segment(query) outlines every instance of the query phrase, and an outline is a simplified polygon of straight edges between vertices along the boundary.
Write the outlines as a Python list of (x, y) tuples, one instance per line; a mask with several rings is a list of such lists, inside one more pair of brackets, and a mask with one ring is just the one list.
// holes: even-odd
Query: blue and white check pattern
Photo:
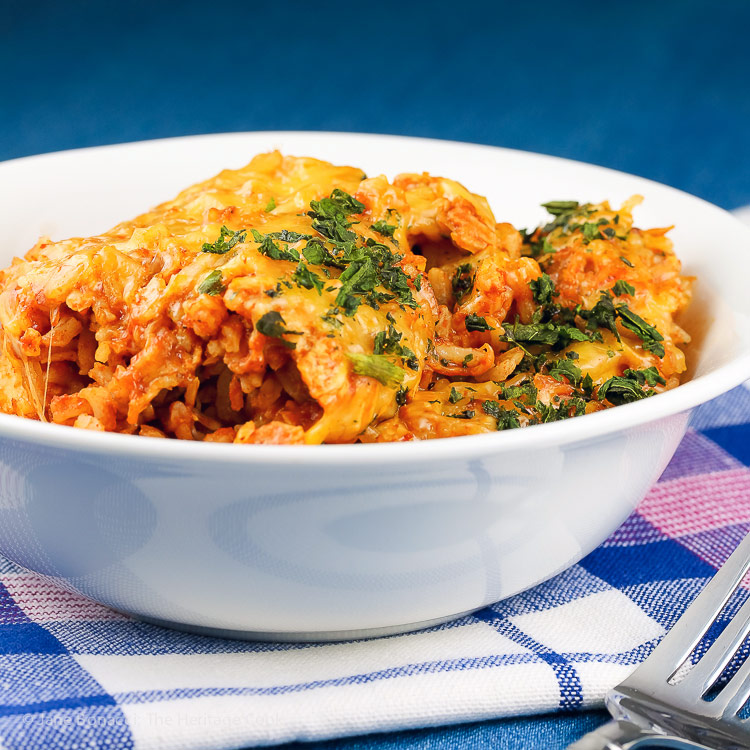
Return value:
[[(750, 499), (744, 499), (743, 487), (750, 487), (750, 393), (744, 386), (697, 411), (692, 427), (669, 468), (638, 510), (601, 548), (550, 582), (457, 621), (418, 633), (352, 643), (314, 645), (246, 643), (184, 634), (137, 622), (65, 591), (5, 561), (0, 563), (0, 749), (11, 750), (102, 748), (221, 749), (319, 738), (596, 706), (606, 690), (627, 676), (648, 654), (750, 526)], [(684, 523), (678, 508), (690, 509), (690, 522)]]

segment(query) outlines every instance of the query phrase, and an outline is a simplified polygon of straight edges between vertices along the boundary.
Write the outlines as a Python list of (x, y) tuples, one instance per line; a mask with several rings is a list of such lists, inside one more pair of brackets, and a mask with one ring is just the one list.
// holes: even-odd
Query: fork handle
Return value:
[(622, 720), (608, 722), (569, 746), (568, 750), (635, 750), (643, 744), (652, 747), (674, 748), (676, 750), (680, 748), (688, 749), (693, 748), (709, 750), (706, 746), (682, 739), (649, 732), (630, 722)]

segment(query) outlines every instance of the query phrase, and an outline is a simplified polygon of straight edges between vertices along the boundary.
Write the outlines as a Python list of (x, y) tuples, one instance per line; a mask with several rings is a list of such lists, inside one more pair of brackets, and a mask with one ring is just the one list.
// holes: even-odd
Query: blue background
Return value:
[[(750, 203), (750, 2), (549, 2), (368, 2), (163, 2), (0, 2), (0, 160), (69, 148), (179, 135), (240, 130), (297, 129), (379, 132), (465, 140), (543, 152), (593, 162), (659, 180), (729, 208)], [(603, 712), (482, 723), (318, 743), (313, 747), (372, 750), (399, 748), (559, 748), (605, 719)]]

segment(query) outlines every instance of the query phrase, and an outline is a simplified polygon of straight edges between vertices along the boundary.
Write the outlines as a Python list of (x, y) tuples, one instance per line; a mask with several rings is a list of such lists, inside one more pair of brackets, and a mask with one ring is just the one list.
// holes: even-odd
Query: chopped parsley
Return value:
[(538, 401), (536, 405), (538, 416), (533, 422), (537, 424), (558, 421), (585, 414), (585, 401), (580, 398), (576, 397), (562, 400), (557, 405), (553, 404), (548, 404)]
[(606, 291), (601, 291), (599, 300), (591, 310), (582, 310), (578, 312), (587, 322), (586, 326), (588, 330), (594, 331), (598, 328), (605, 328), (612, 332), (618, 341), (620, 341), (620, 336), (616, 326), (616, 321), (617, 313), (610, 293)]
[(532, 406), (536, 402), (538, 391), (532, 382), (527, 384), (516, 386), (507, 386), (504, 384), (499, 384), (498, 398), (510, 401), (525, 401)]
[(560, 382), (565, 382), (563, 376), (573, 385), (578, 385), (582, 378), (582, 372), (580, 368), (574, 364), (572, 359), (565, 358), (558, 360), (551, 365), (548, 372), (550, 376)]
[(416, 372), (419, 368), (419, 362), (414, 352), (408, 347), (401, 344), (402, 334), (395, 327), (393, 319), (389, 312), (387, 317), (389, 321), (388, 330), (376, 333), (374, 340), (374, 354), (378, 355), (385, 354), (391, 354), (401, 357), (405, 365)]
[(312, 236), (291, 231), (285, 229), (278, 232), (270, 232), (267, 236), (284, 242), (293, 244), (302, 240), (308, 240), (312, 238)]
[(444, 415), (451, 418), (460, 419), (472, 419), (475, 415), (475, 410), (467, 409), (457, 414), (450, 414)]
[(492, 400), (487, 400), (482, 403), (482, 408), (485, 414), (495, 418), (497, 430), (502, 430), (520, 427), (518, 416), (515, 411), (506, 409), (497, 402)]
[(615, 405), (620, 405), (645, 398), (653, 394), (653, 391), (647, 391), (634, 379), (626, 377), (616, 376), (610, 378), (606, 381), (598, 388), (597, 397), (600, 401), (606, 399)]
[(311, 238), (302, 250), (302, 253), (307, 261), (315, 265), (322, 265), (335, 267), (339, 265), (338, 261), (331, 254), (319, 239), (315, 239)]
[(530, 281), (529, 284), (534, 300), (541, 305), (547, 305), (552, 301), (552, 297), (559, 296), (559, 294), (555, 289), (554, 283), (548, 274), (543, 273), (538, 278)]
[(261, 334), (278, 339), (288, 348), (292, 349), (296, 348), (296, 343), (287, 340), (283, 338), (286, 335), (302, 335), (301, 331), (294, 331), (286, 329), (286, 325), (283, 316), (277, 311), (271, 311), (266, 313), (256, 322), (255, 327)]
[(300, 287), (317, 290), (318, 295), (322, 294), (324, 282), (317, 274), (310, 270), (308, 266), (301, 260), (292, 276), (292, 280)]
[(355, 373), (371, 377), (377, 380), (386, 387), (395, 387), (400, 386), (403, 381), (406, 374), (404, 370), (391, 362), (386, 356), (374, 354), (346, 353), (352, 364), (352, 369)]
[(623, 372), (624, 377), (630, 378), (635, 380), (641, 385), (647, 384), (652, 387), (658, 384), (665, 385), (666, 383), (665, 379), (660, 375), (656, 367), (652, 366), (643, 370), (637, 370), (627, 369)]
[(381, 235), (392, 239), (397, 226), (389, 224), (384, 220), (380, 220), (371, 225), (371, 229)]
[(642, 318), (630, 310), (626, 304), (620, 304), (615, 308), (623, 326), (633, 332), (641, 339), (643, 348), (654, 353), (657, 357), (664, 357), (665, 351), (663, 344), (664, 338), (655, 327), (649, 324)]
[(202, 252), (217, 254), (225, 254), (240, 243), (245, 242), (247, 230), (233, 231), (222, 225), (218, 239), (213, 243), (204, 243), (202, 246)]
[(600, 233), (599, 224), (587, 222), (582, 225), (582, 233), (584, 238), (584, 242), (587, 244), (595, 239), (604, 239), (604, 236)]
[(634, 268), (633, 264), (630, 260), (623, 256), (619, 256), (619, 259), (626, 265), (632, 268)]
[(271, 198), (268, 202), (264, 210), (267, 214), (273, 211), (276, 207), (276, 201), (274, 197), (271, 197)]
[(449, 402), (453, 405), (463, 398), (462, 394), (454, 387), (451, 387), (449, 398)]
[(460, 305), (464, 297), (471, 293), (473, 289), (475, 278), (475, 274), (471, 265), (467, 263), (459, 265), (456, 269), (452, 278), (452, 288), (454, 297), (457, 303)]
[[(554, 321), (542, 322), (504, 324), (505, 335), (503, 339), (519, 346), (537, 344), (562, 348), (572, 341), (602, 340), (599, 329), (608, 329), (619, 342), (621, 338), (616, 322), (619, 318), (621, 325), (634, 333), (641, 339), (643, 348), (661, 357), (666, 353), (663, 344), (664, 339), (657, 329), (635, 313), (624, 303), (614, 304), (611, 291), (605, 290), (600, 292), (600, 297), (597, 303), (589, 310), (578, 307), (572, 310), (554, 306), (549, 303), (541, 308), (540, 315), (549, 312), (567, 322), (558, 323)], [(626, 294), (636, 291), (626, 282), (617, 282), (612, 289), (615, 293)], [(587, 334), (581, 331), (575, 326), (571, 324), (577, 316), (585, 321)]]
[(206, 294), (212, 296), (216, 296), (222, 294), (225, 289), (222, 279), (222, 272), (219, 270), (214, 270), (209, 273), (197, 287), (197, 291), (202, 294)]
[(313, 219), (312, 227), (327, 239), (335, 243), (354, 242), (357, 238), (356, 234), (349, 229), (352, 223), (347, 221), (348, 216), (359, 213), (365, 210), (365, 205), (340, 189), (336, 188), (332, 191), (331, 195), (318, 201), (314, 200), (310, 202), (310, 210), (307, 214)]
[(547, 210), (551, 215), (556, 216), (564, 215), (573, 211), (579, 207), (579, 201), (550, 201), (540, 205)]
[(259, 245), (258, 249), (260, 253), (274, 260), (282, 260), (294, 262), (299, 262), (300, 258), (299, 252), (295, 249), (286, 244), (283, 249), (270, 235), (263, 235), (255, 229), (251, 230), (254, 239)]
[(664, 385), (666, 382), (655, 367), (650, 367), (643, 370), (626, 369), (622, 376), (611, 377), (598, 388), (597, 397), (600, 401), (606, 399), (615, 406), (636, 401), (654, 395), (656, 391), (645, 389), (646, 385), (652, 387), (658, 384)]
[(504, 335), (500, 339), (519, 345), (528, 345), (539, 344), (559, 348), (563, 348), (573, 341), (589, 341), (590, 337), (575, 326), (559, 324), (553, 322), (524, 324), (518, 322), (504, 325)]
[[(333, 266), (343, 269), (339, 278), (340, 284), (335, 301), (335, 311), (341, 311), (347, 316), (353, 316), (360, 305), (365, 303), (376, 309), (384, 302), (396, 301), (399, 305), (417, 308), (409, 283), (410, 279), (399, 265), (403, 256), (393, 252), (391, 248), (370, 238), (363, 242), (350, 228), (354, 222), (348, 220), (350, 215), (365, 211), (365, 205), (340, 189), (334, 189), (330, 196), (319, 201), (311, 200), (308, 215), (313, 219), (312, 226), (321, 235), (323, 241), (312, 237), (302, 251), (309, 263)], [(331, 250), (325, 246), (324, 240), (331, 244)], [(384, 287), (385, 292), (376, 291), (378, 287)]]
[(621, 296), (628, 295), (633, 296), (635, 293), (635, 288), (630, 284), (626, 281), (622, 280), (618, 280), (611, 289), (612, 293), (616, 296)]
[(494, 330), (494, 328), (488, 324), (485, 318), (473, 313), (466, 316), (465, 323), (466, 330), (469, 332), (484, 332)]

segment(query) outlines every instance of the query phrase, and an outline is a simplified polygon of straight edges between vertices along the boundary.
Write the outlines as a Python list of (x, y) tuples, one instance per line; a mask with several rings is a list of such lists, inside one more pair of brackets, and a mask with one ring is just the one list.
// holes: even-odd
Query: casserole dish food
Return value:
[(1, 228), (2, 266), (34, 244), (39, 236), (93, 235), (227, 165), (241, 165), (254, 153), (279, 150), (362, 167), (368, 174), (429, 173), (449, 176), (487, 197), (497, 216), (518, 226), (535, 226), (546, 221), (538, 203), (558, 197), (607, 198), (616, 206), (638, 192), (647, 198), (637, 214), (640, 227), (677, 225), (671, 234), (686, 274), (698, 277), (694, 301), (679, 324), (694, 336), (687, 350), (688, 369), (681, 386), (637, 402), (560, 422), (442, 440), (368, 445), (223, 445), (100, 433), (0, 414), (1, 509), (0, 552), (16, 562), (109, 605), (144, 618), (190, 628), (251, 637), (330, 638), (407, 629), (472, 610), (534, 584), (567, 567), (602, 541), (629, 513), (667, 463), (684, 432), (690, 408), (742, 382), (750, 373), (747, 316), (750, 306), (742, 284), (748, 270), (748, 231), (726, 213), (697, 199), (635, 177), (551, 158), (465, 144), (365, 135), (260, 133), (180, 139), (34, 157), (0, 165), (0, 192), (12, 220)]
[(273, 152), (182, 191), (177, 198), (97, 236), (54, 241), (45, 237), (0, 275), (0, 412), (94, 430), (201, 441), (258, 444), (303, 444), (404, 441), (484, 433), (565, 419), (644, 398), (678, 385), (689, 335), (673, 320), (689, 303), (692, 280), (683, 276), (666, 228), (638, 229), (631, 214), (641, 197), (635, 196), (618, 208), (605, 203), (547, 202), (550, 219), (537, 229), (520, 231), (507, 222), (498, 224), (486, 200), (454, 180), (425, 173), (367, 177), (360, 169)]

